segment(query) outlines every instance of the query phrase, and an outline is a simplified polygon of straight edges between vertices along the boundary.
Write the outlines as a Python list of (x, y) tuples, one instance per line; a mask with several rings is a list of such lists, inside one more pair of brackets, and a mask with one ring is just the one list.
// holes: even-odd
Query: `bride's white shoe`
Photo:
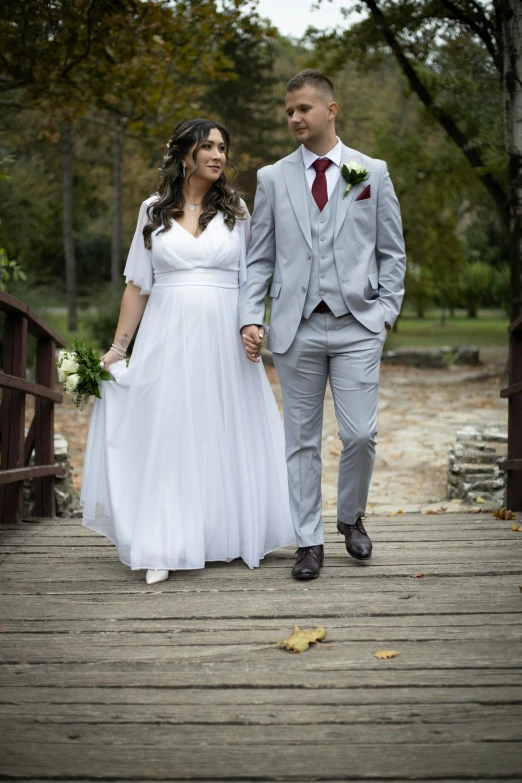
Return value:
[(148, 569), (145, 577), (147, 584), (154, 584), (163, 581), (167, 580), (169, 576), (169, 570), (164, 570)]

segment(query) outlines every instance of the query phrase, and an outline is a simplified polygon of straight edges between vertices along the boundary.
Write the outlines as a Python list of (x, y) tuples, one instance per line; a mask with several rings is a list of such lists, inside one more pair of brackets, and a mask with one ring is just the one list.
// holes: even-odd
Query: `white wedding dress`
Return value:
[(110, 538), (117, 546), (121, 561), (133, 569), (200, 569), (209, 561), (225, 561), (240, 557), (250, 567), (255, 567), (267, 552), (295, 543), (289, 507), (283, 429), (280, 415), (262, 364), (251, 363), (246, 357), (238, 327), (237, 307), (239, 284), (245, 281), (249, 220), (237, 221), (233, 232), (228, 229), (220, 211), (197, 239), (173, 220), (170, 231), (153, 234), (151, 251), (144, 248), (142, 230), (147, 221), (146, 208), (150, 200), (143, 203), (124, 275), (149, 296), (128, 369), (123, 361), (111, 365), (117, 381), (102, 382), (101, 400), (95, 400), (88, 437), (81, 496), (84, 525)]

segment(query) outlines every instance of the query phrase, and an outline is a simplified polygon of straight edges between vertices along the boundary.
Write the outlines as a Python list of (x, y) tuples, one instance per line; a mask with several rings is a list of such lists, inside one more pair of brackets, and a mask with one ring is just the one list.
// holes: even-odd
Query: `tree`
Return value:
[[(334, 51), (334, 56), (346, 60), (346, 52), (355, 52), (364, 58), (379, 61), (383, 51), (391, 52), (412, 90), (459, 150), (494, 203), (500, 223), (509, 234), (511, 265), (511, 315), (513, 319), (522, 312), (522, 4), (517, 0), (415, 0), (363, 0), (351, 5), (351, 10), (368, 11), (367, 16), (340, 34), (315, 35), (316, 41)], [(508, 186), (487, 156), (483, 137), (466, 127), (466, 118), (471, 116), (455, 99), (460, 87), (448, 82), (440, 65), (453, 47), (465, 41), (470, 54), (480, 50), (489, 75), (497, 80), (498, 103), (503, 109)], [(478, 117), (486, 105), (476, 95), (474, 118)]]
[(468, 317), (476, 319), (478, 307), (482, 304), (485, 297), (491, 289), (492, 275), (492, 270), (490, 266), (484, 262), (476, 261), (466, 266), (463, 273), (461, 280), (462, 291), (468, 308)]
[(121, 182), (122, 148), (127, 136), (164, 141), (175, 123), (197, 109), (211, 79), (235, 79), (233, 65), (223, 48), (236, 37), (243, 24), (247, 32), (255, 27), (257, 18), (250, 6), (250, 0), (237, 0), (224, 8), (217, 0), (179, 0), (171, 5), (159, 0), (60, 0), (56, 2), (31, 0), (21, 4), (15, 0), (6, 0), (0, 12), (0, 35), (4, 36), (0, 64), (0, 93), (9, 94), (3, 106), (19, 110), (37, 109), (43, 119), (41, 133), (54, 142), (62, 135), (64, 155), (64, 241), (70, 329), (76, 327), (76, 267), (73, 236), (72, 140), (79, 120), (94, 123), (110, 132), (113, 145), (113, 234), (111, 272), (114, 287), (119, 286), (121, 261), (122, 191)]

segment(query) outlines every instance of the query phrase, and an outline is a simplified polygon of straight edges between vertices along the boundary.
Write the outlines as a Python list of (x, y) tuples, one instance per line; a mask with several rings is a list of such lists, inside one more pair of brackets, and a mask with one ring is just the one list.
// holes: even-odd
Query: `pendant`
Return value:
[(192, 204), (189, 205), (189, 210), (192, 211), (194, 211), (196, 208), (196, 206)]

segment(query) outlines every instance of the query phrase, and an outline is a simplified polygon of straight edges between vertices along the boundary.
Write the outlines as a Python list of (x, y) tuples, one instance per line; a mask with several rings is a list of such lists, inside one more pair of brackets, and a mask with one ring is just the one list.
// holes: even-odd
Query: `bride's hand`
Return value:
[(103, 363), (104, 370), (108, 371), (111, 364), (124, 358), (119, 354), (115, 351), (111, 349), (105, 354), (100, 358), (100, 362), (104, 362)]

